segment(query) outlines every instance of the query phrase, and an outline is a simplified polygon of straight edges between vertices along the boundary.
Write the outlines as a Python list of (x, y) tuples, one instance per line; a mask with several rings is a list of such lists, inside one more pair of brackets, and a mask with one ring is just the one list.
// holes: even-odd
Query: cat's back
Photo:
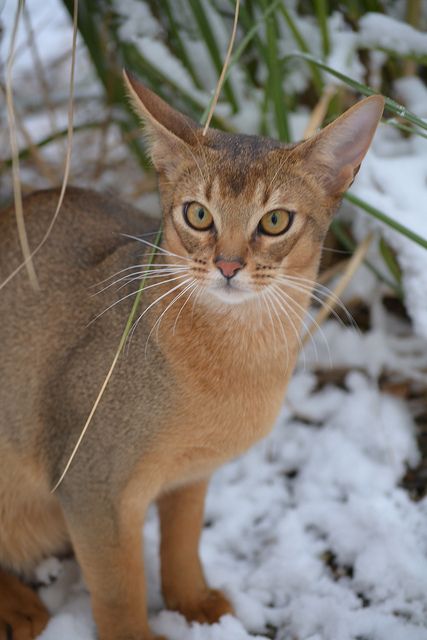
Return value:
[[(43, 246), (33, 259), (34, 265), (42, 288), (46, 275), (51, 283), (56, 274), (55, 269), (60, 268), (60, 277), (65, 278), (73, 272), (84, 272), (103, 261), (119, 247), (129, 241), (121, 234), (140, 234), (155, 226), (153, 221), (133, 207), (121, 202), (108, 194), (103, 194), (90, 190), (75, 188), (67, 188), (64, 200), (55, 221), (52, 225), (60, 194), (60, 189), (38, 191), (26, 197), (23, 204), (26, 234), (32, 251), (43, 241)], [(14, 206), (0, 212), (0, 273), (2, 283), (22, 262), (23, 258), (18, 233)], [(12, 295), (23, 278), (17, 277), (1, 291), (0, 305), (4, 300), (5, 296)], [(51, 226), (48, 238), (44, 241), (45, 235)]]
[[(96, 290), (93, 286), (131, 264), (137, 251), (142, 252), (141, 246), (122, 234), (144, 234), (157, 224), (137, 210), (109, 196), (86, 190), (69, 188), (58, 216), (46, 241), (34, 257), (34, 266), (39, 288), (34, 292), (25, 267), (6, 283), (6, 281), (23, 260), (13, 207), (0, 213), (0, 375), (3, 382), (0, 388), (0, 428), (26, 423), (37, 408), (36, 402), (43, 402), (43, 389), (75, 351), (82, 342), (98, 341), (100, 346), (114, 342), (125, 324), (128, 307), (120, 304), (95, 324), (87, 325), (110, 303), (106, 297), (93, 295)], [(43, 239), (50, 224), (58, 202), (59, 190), (36, 192), (24, 200), (25, 223), (30, 249), (34, 250)], [(16, 397), (21, 397), (21, 403), (16, 404)]]

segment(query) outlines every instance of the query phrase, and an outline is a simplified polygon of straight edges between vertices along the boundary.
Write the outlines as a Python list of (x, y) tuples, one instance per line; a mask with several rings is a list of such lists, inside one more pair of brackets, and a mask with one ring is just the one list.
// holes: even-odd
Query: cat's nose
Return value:
[(239, 258), (235, 258), (227, 259), (219, 255), (214, 261), (216, 266), (221, 272), (225, 278), (230, 279), (244, 266), (243, 261)]

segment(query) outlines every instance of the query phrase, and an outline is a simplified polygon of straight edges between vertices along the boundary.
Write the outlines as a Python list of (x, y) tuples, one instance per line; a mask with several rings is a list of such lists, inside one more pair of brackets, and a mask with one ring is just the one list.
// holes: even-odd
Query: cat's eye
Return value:
[(190, 203), (185, 203), (183, 209), (184, 217), (188, 225), (194, 229), (200, 231), (205, 231), (209, 229), (213, 226), (213, 219), (212, 215), (206, 207), (196, 202), (188, 202)]
[(281, 209), (277, 209), (269, 212), (262, 217), (259, 223), (258, 228), (259, 232), (267, 235), (274, 236), (283, 234), (289, 230), (294, 220), (294, 212)]

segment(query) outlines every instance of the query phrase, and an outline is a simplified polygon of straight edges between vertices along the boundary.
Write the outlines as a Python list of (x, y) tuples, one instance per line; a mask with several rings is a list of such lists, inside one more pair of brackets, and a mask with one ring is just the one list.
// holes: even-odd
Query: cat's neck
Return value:
[[(263, 299), (259, 296), (239, 304), (229, 305), (213, 300), (206, 301), (201, 297), (193, 304), (191, 300), (182, 308), (183, 300), (173, 312), (173, 307), (165, 312), (159, 325), (153, 332), (152, 339), (155, 339), (165, 356), (179, 367), (188, 366), (201, 370), (207, 369), (213, 374), (221, 375), (221, 371), (228, 370), (238, 371), (241, 376), (249, 375), (255, 377), (283, 376), (294, 367), (300, 346), (302, 319), (309, 300), (309, 295), (306, 291), (294, 292), (292, 304), (286, 307), (284, 302), (277, 299)], [(156, 311), (157, 320), (166, 309), (168, 303), (162, 301), (161, 308)], [(151, 325), (156, 321), (153, 314)]]

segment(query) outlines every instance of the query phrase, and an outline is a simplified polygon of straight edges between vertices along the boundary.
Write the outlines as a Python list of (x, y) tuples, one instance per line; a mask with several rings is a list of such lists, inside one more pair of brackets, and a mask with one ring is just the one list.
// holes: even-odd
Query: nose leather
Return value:
[(217, 267), (221, 272), (224, 277), (228, 279), (232, 278), (243, 266), (241, 261), (237, 260), (230, 260), (230, 261), (223, 259), (219, 259), (215, 261)]

